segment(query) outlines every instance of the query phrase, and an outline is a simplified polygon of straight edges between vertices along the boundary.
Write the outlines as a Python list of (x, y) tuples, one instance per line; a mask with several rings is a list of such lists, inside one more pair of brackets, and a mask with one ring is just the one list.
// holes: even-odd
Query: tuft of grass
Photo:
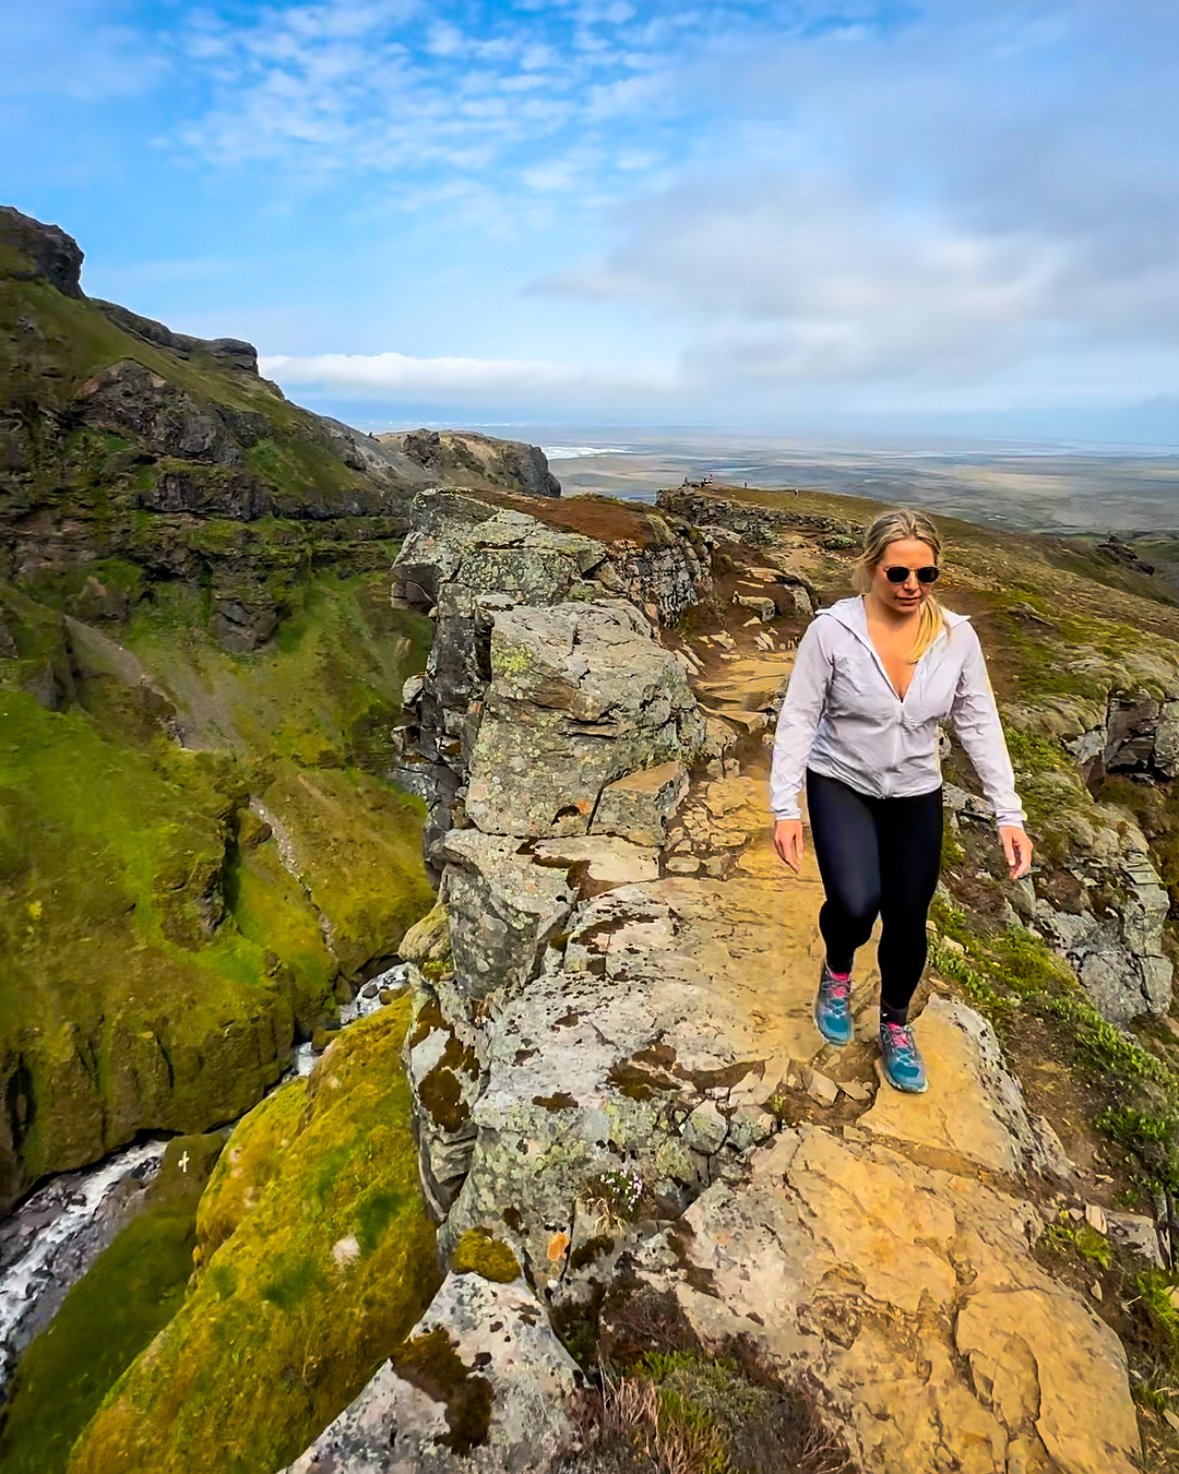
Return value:
[(1021, 1009), (1027, 1009), (1065, 1032), (1081, 1075), (1100, 1088), (1110, 1101), (1093, 1124), (1128, 1152), (1133, 1170), (1146, 1190), (1179, 1191), (1179, 1074), (1144, 1044), (1100, 1015), (1063, 959), (1025, 928), (1016, 925), (988, 938), (974, 931), (964, 909), (938, 895), (930, 911), (941, 932), (963, 946), (961, 954), (933, 941), (930, 958), (940, 974), (954, 981), (1003, 1036)]

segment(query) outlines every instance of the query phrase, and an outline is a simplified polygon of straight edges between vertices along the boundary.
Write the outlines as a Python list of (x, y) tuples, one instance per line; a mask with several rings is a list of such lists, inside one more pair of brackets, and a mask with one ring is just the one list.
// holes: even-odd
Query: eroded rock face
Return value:
[(471, 480), (523, 490), (527, 495), (556, 498), (561, 492), (560, 482), (549, 470), (547, 458), (539, 447), (519, 442), (491, 438), (472, 431), (433, 431), (424, 428), (415, 431), (391, 433), (380, 437), (381, 442), (396, 448), (439, 480), (470, 484)]
[[(647, 618), (618, 594), (631, 594), (636, 570), (594, 539), (548, 527), (534, 518), (509, 510), (489, 516), (476, 500), (429, 491), (416, 498), (411, 513), (415, 526), (394, 566), (394, 597), (435, 612), (436, 634), (423, 683), (408, 693), (399, 780), (425, 796), (431, 808), (425, 838), (427, 852), (455, 822), (456, 803), (466, 799), (465, 814), (486, 832), (525, 834), (585, 834), (603, 786), (629, 773), (676, 757), (698, 741), (686, 678), (652, 637), (649, 621), (661, 617), (661, 598), (652, 599)], [(633, 659), (643, 675), (634, 692), (621, 690), (624, 659)], [(669, 555), (684, 562), (692, 545), (669, 532)], [(621, 729), (634, 716), (638, 726), (630, 739)], [(582, 669), (592, 647), (594, 670)], [(687, 578), (691, 590), (706, 586)]]
[(450, 940), (457, 986), (471, 1000), (494, 993), (513, 994), (533, 977), (544, 944), (566, 923), (576, 898), (561, 868), (536, 864), (530, 855), (519, 853), (520, 842), (471, 829), (451, 831), (435, 848), (435, 857), (446, 863), (443, 891), (450, 918)]
[(68, 297), (81, 298), (80, 275), (84, 254), (75, 240), (59, 227), (42, 223), (9, 206), (0, 206), (0, 232), (24, 259), (24, 263), (14, 268), (12, 274), (19, 280), (44, 280)]

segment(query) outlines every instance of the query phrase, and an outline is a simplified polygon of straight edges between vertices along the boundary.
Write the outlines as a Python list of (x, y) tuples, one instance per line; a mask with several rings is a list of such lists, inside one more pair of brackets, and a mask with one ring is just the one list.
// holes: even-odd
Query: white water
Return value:
[(155, 1175), (165, 1148), (165, 1141), (153, 1141), (124, 1148), (95, 1167), (58, 1175), (35, 1192), (0, 1226), (0, 1398), (22, 1350), (50, 1322), (70, 1286), (81, 1277), (133, 1213), (146, 1187)]
[[(382, 1005), (379, 998), (380, 991), (386, 989), (397, 991), (404, 988), (406, 979), (406, 963), (399, 963), (364, 984), (353, 1000), (340, 1006), (340, 1025), (343, 1027), (378, 1010)], [(316, 1059), (310, 1041), (297, 1045), (292, 1064), (284, 1074), (279, 1083), (310, 1074)], [(371, 988), (372, 996), (364, 996)]]
[[(67, 1293), (138, 1209), (144, 1191), (157, 1172), (167, 1142), (160, 1140), (128, 1146), (92, 1167), (58, 1175), (38, 1189), (0, 1225), (0, 1404), (18, 1359), (33, 1337), (48, 1326)], [(363, 985), (355, 998), (339, 1008), (342, 1027), (381, 1009), (379, 994), (384, 988), (399, 992), (406, 985), (406, 964), (399, 963)], [(309, 1041), (296, 1046), (293, 1063), (272, 1089), (293, 1078), (309, 1075), (316, 1059)]]

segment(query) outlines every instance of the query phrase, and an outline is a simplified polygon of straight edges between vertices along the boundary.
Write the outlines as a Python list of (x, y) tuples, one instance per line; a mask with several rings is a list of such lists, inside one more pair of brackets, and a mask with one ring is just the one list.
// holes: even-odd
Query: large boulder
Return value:
[(538, 608), (517, 607), (495, 615), (491, 643), (492, 675), (472, 756), (465, 811), (486, 832), (532, 836), (588, 833), (603, 789), (621, 777), (663, 764), (693, 758), (705, 743), (705, 723), (679, 663), (653, 639), (649, 626), (633, 607), (621, 600)]

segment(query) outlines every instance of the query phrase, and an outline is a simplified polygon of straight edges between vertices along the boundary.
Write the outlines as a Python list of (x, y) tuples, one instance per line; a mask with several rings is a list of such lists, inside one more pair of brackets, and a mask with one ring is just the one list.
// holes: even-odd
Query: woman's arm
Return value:
[(970, 623), (963, 623), (956, 631), (968, 640), (968, 649), (953, 700), (950, 715), (956, 733), (979, 778), (994, 812), (997, 826), (1025, 827), (1026, 815), (1015, 789), (1013, 770), (978, 634)]
[(798, 796), (815, 731), (825, 703), (832, 672), (831, 659), (823, 647), (820, 631), (823, 621), (815, 619), (806, 629), (796, 648), (795, 660), (777, 721), (770, 781), (770, 804), (775, 819), (798, 819), (800, 815)]

